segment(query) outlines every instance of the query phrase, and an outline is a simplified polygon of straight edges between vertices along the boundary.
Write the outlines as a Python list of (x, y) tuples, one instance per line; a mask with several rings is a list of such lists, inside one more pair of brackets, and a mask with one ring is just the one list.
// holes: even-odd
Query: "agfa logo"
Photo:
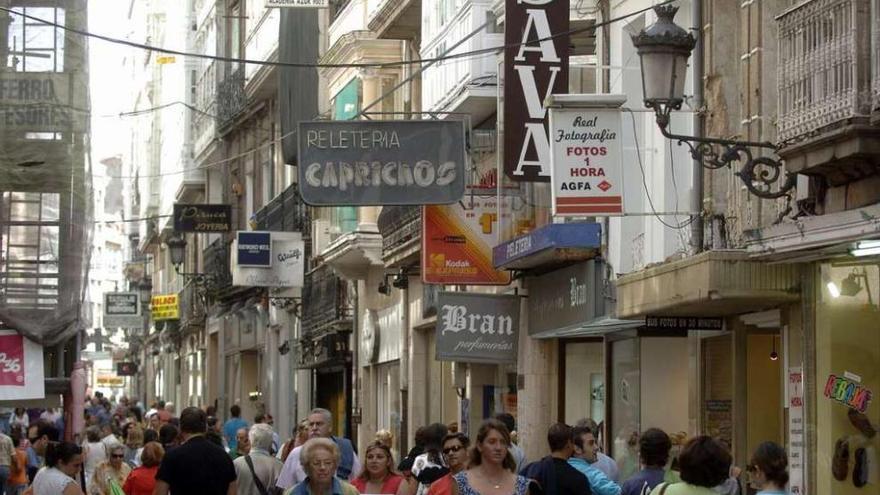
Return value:
[(603, 182), (599, 183), (597, 187), (599, 187), (604, 193), (608, 190), (613, 187), (610, 183), (606, 181), (601, 181)]

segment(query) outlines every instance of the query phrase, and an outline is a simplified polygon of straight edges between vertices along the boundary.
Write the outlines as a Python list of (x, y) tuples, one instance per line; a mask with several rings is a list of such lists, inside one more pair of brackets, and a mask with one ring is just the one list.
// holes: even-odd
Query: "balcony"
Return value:
[(193, 149), (195, 157), (199, 157), (212, 142), (215, 136), (217, 119), (215, 116), (218, 110), (216, 95), (217, 91), (217, 70), (215, 62), (211, 62), (198, 76), (195, 85), (195, 106), (197, 110), (193, 110)]
[(382, 237), (382, 256), (387, 267), (393, 268), (410, 264), (418, 261), (420, 249), (422, 224), (421, 206), (384, 206), (378, 220), (379, 231)]
[(368, 29), (377, 34), (380, 38), (397, 39), (416, 39), (420, 33), (422, 0), (368, 0)]
[(243, 68), (239, 68), (227, 74), (225, 78), (217, 84), (217, 92), (216, 103), (217, 107), (216, 116), (216, 124), (219, 135), (223, 135), (229, 132), (236, 119), (242, 115), (247, 107), (247, 96), (245, 90), (245, 77)]
[(779, 57), (778, 72), (778, 140), (782, 147), (779, 153), (786, 161), (787, 171), (823, 176), (831, 186), (841, 185), (874, 173), (875, 164), (880, 155), (880, 131), (871, 125), (873, 110), (880, 99), (880, 58), (871, 52), (872, 36), (876, 36), (877, 13), (871, 13), (870, 0), (812, 0), (801, 3), (777, 16)]
[(203, 272), (213, 277), (212, 291), (218, 295), (222, 295), (228, 292), (232, 289), (232, 277), (230, 269), (230, 244), (221, 236), (206, 247), (203, 253)]
[(339, 332), (352, 332), (356, 299), (355, 287), (351, 283), (337, 276), (329, 266), (324, 265), (306, 274), (304, 286), (302, 293), (302, 329), (303, 335), (308, 335), (312, 338)]
[(346, 0), (337, 9), (336, 16), (334, 17), (328, 30), (328, 34), (329, 40), (328, 47), (333, 47), (340, 38), (349, 33), (368, 30), (367, 23), (367, 0)]
[(309, 215), (309, 209), (302, 201), (297, 184), (292, 184), (260, 210), (255, 213), (255, 220), (258, 230), (284, 232), (301, 232), (306, 239), (310, 236)]
[(180, 324), (182, 329), (192, 328), (196, 329), (204, 327), (206, 312), (206, 308), (202, 293), (197, 286), (193, 284), (189, 284), (182, 290), (179, 293)]

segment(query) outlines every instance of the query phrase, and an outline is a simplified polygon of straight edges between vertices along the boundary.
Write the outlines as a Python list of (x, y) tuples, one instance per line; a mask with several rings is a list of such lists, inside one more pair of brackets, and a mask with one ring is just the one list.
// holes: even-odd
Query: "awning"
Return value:
[(606, 316), (603, 316), (577, 326), (550, 330), (532, 335), (530, 337), (537, 339), (568, 338), (589, 337), (599, 337), (610, 333), (632, 329), (644, 326), (644, 320), (624, 320)]

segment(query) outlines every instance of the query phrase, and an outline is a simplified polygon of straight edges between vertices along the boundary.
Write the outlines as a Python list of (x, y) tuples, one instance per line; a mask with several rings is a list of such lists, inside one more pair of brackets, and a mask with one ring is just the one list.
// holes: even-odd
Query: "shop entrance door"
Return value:
[(783, 389), (781, 365), (783, 360), (779, 329), (763, 330), (748, 333), (747, 340), (747, 390), (746, 394), (747, 408), (747, 439), (746, 452), (750, 455), (761, 442), (772, 441), (784, 446), (783, 415)]

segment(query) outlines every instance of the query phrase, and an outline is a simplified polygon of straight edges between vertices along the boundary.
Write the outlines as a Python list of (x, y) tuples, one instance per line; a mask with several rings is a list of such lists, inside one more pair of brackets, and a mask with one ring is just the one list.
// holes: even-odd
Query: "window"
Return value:
[(59, 271), (60, 195), (56, 193), (22, 192), (0, 192), (0, 301), (15, 307), (52, 310), (58, 305), (59, 289)]
[(65, 9), (50, 7), (13, 7), (11, 18), (8, 29), (8, 56), (7, 67), (16, 72), (64, 72), (64, 64), (65, 36), (64, 30), (53, 26), (23, 17), (25, 15), (44, 20), (60, 25), (65, 25)]
[(228, 20), (229, 24), (228, 37), (229, 43), (229, 56), (234, 59), (241, 58), (241, 21), (242, 15), (240, 6), (238, 5), (231, 8)]

